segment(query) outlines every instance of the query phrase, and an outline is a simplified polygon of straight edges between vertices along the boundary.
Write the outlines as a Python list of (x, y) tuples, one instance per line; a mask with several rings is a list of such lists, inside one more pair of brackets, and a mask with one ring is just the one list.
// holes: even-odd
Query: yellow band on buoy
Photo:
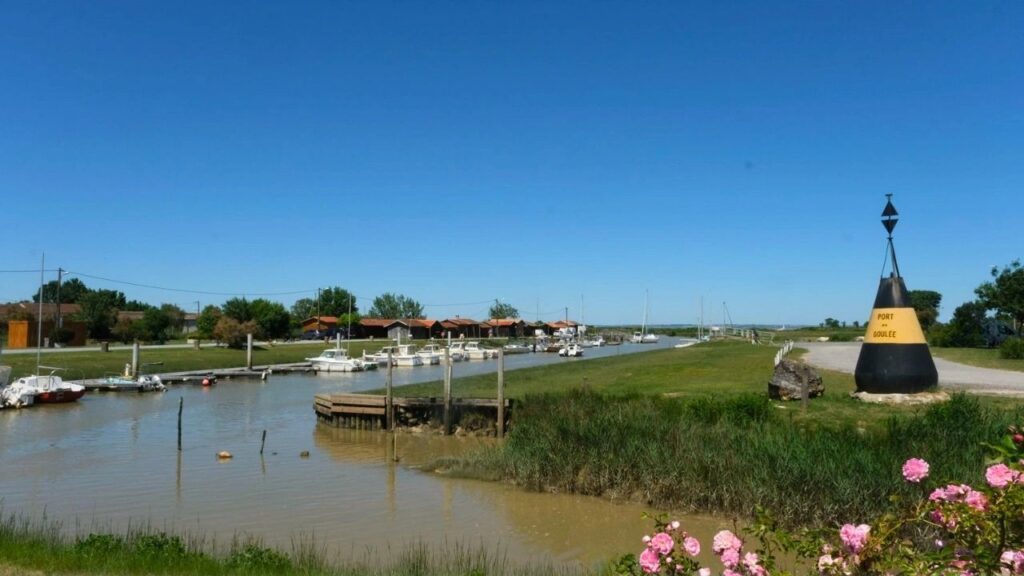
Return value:
[(864, 342), (876, 344), (927, 344), (914, 309), (910, 308), (874, 308), (866, 332)]

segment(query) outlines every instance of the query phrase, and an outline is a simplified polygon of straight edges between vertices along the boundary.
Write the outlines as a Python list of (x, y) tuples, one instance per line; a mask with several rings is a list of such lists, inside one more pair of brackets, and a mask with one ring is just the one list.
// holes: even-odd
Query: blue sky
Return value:
[[(703, 296), (706, 319), (720, 323), (724, 301), (733, 322), (775, 324), (867, 319), (886, 247), (879, 215), (889, 192), (902, 216), (894, 236), (907, 286), (942, 292), (944, 319), (987, 278), (989, 268), (1021, 257), (1020, 220), (1024, 179), (1024, 3), (760, 2), (423, 2), (307, 3), (1, 2), (0, 7), (0, 201), (5, 215), (0, 270), (34, 269), (44, 251), (49, 265), (108, 279), (211, 293), (269, 296), (288, 305), (322, 286), (341, 285), (358, 294), (364, 311), (380, 292), (401, 292), (427, 305), (428, 317), (483, 316), (495, 297), (517, 306), (526, 318), (578, 317), (582, 295), (588, 323), (640, 323), (647, 289), (651, 323), (694, 323)], [(227, 296), (148, 289), (82, 277), (88, 286), (121, 289), (131, 298), (183, 305), (221, 303)], [(2, 273), (0, 301), (24, 299), (36, 289), (39, 275)]]

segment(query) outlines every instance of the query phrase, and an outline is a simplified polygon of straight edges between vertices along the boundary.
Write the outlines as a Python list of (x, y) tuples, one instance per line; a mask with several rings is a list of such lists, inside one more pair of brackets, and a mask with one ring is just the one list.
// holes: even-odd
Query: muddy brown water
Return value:
[[(576, 495), (533, 493), (499, 483), (454, 479), (416, 469), (423, 463), (481, 447), (495, 440), (398, 434), (398, 463), (394, 461), (390, 436), (380, 432), (335, 429), (317, 424), (311, 407), (314, 393), (375, 388), (380, 376), (341, 374), (328, 376), (272, 376), (268, 381), (248, 380), (223, 381), (210, 388), (179, 386), (157, 394), (92, 393), (76, 403), (0, 412), (0, 504), (4, 513), (61, 521), (69, 533), (125, 529), (138, 525), (199, 535), (223, 545), (236, 536), (254, 536), (287, 552), (296, 541), (313, 539), (333, 557), (363, 557), (368, 550), (395, 550), (410, 544), (423, 543), (441, 548), (457, 544), (478, 546), (508, 554), (515, 561), (551, 562), (590, 566), (628, 552), (640, 552), (640, 538), (652, 528), (644, 506)], [(732, 525), (728, 520), (694, 516), (680, 517), (686, 527), (703, 541), (707, 551), (714, 530)], [(176, 451), (178, 398), (184, 399), (183, 452)], [(432, 380), (431, 370), (411, 369), (402, 376), (405, 381)], [(264, 456), (259, 455), (261, 432), (268, 430)], [(223, 462), (214, 455), (224, 449), (235, 456)], [(538, 356), (534, 360), (548, 362), (551, 356)]]

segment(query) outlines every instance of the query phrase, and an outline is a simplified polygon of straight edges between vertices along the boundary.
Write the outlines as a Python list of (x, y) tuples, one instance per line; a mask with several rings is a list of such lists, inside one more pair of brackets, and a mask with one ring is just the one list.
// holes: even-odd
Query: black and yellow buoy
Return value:
[(882, 276), (855, 371), (855, 379), (858, 391), (879, 394), (921, 392), (936, 386), (938, 379), (937, 371), (928, 346), (902, 277), (900, 275), (893, 242), (892, 233), (898, 220), (898, 214), (888, 193), (888, 200), (882, 215), (882, 222), (888, 232), (887, 258), (891, 257), (892, 271), (888, 277)]

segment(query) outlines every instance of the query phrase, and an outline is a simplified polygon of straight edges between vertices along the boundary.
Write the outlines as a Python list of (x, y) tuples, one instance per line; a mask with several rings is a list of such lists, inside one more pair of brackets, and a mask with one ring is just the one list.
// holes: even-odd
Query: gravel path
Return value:
[[(940, 387), (990, 394), (999, 394), (1024, 396), (1024, 372), (1008, 371), (970, 366), (949, 361), (933, 356), (938, 371)], [(807, 363), (819, 367), (849, 373), (854, 372), (862, 343), (836, 343), (800, 342), (795, 346), (809, 350), (804, 359)]]

